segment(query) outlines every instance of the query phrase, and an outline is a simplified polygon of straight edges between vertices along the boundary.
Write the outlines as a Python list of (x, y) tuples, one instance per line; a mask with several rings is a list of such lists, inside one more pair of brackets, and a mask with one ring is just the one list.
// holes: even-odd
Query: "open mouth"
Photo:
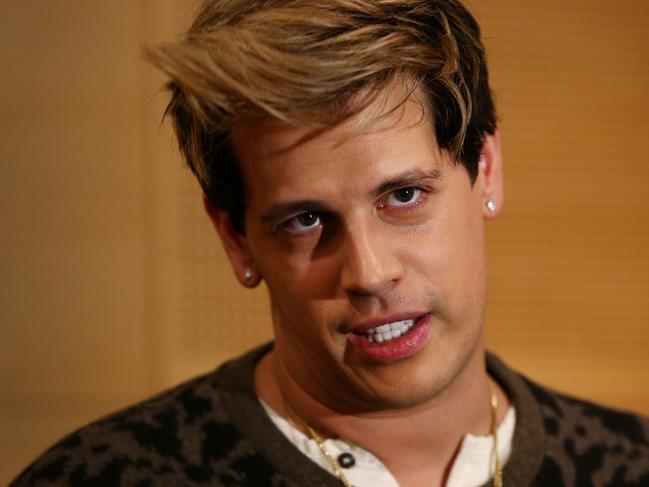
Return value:
[(378, 323), (374, 326), (368, 327), (359, 326), (355, 331), (347, 334), (349, 353), (356, 353), (365, 360), (377, 364), (391, 364), (413, 356), (427, 345), (433, 326), (432, 313), (426, 313), (418, 316), (414, 313), (407, 316), (394, 316), (398, 321)]
[(405, 320), (392, 322), (381, 325), (365, 330), (361, 333), (354, 333), (365, 338), (372, 343), (383, 343), (398, 338), (407, 334), (414, 326), (417, 320), (415, 319), (407, 319)]

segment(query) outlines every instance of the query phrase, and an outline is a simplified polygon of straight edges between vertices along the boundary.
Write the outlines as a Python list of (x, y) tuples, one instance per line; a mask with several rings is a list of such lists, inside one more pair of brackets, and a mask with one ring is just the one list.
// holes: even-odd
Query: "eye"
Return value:
[(314, 212), (306, 212), (289, 219), (280, 226), (287, 232), (295, 234), (302, 234), (307, 233), (321, 225), (321, 220), (319, 214)]
[(391, 192), (386, 199), (384, 204), (387, 206), (396, 207), (402, 207), (411, 205), (417, 202), (420, 198), (422, 193), (421, 189), (413, 187), (404, 187)]

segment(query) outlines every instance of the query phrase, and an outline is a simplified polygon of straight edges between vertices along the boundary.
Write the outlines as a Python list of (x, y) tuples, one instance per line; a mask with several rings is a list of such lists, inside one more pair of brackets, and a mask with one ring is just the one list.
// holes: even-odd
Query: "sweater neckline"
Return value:
[[(292, 479), (297, 485), (306, 485), (322, 487), (339, 487), (339, 480), (310, 460), (295, 447), (278, 429), (265, 412), (254, 391), (254, 369), (259, 360), (274, 347), (271, 342), (258, 347), (235, 359), (226, 363), (217, 371), (216, 379), (220, 389), (225, 395), (222, 406), (240, 431), (249, 448), (261, 455), (288, 478)], [(509, 368), (494, 354), (487, 352), (486, 357), (487, 371), (503, 388), (516, 408), (516, 425), (510, 457), (503, 471), (503, 476), (509, 485), (530, 485), (541, 466), (545, 448), (545, 438), (540, 408), (522, 377)], [(485, 485), (491, 485), (491, 481)]]

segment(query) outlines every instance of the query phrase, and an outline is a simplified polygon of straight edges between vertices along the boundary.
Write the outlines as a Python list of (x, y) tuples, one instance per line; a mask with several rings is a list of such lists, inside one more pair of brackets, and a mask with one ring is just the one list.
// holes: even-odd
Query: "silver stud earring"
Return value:
[(496, 205), (494, 201), (490, 199), (485, 202), (486, 209), (487, 208), (491, 213), (495, 213), (496, 209)]
[(244, 281), (246, 284), (250, 284), (252, 282), (253, 278), (253, 270), (250, 268), (246, 268), (244, 272), (244, 276), (243, 277)]

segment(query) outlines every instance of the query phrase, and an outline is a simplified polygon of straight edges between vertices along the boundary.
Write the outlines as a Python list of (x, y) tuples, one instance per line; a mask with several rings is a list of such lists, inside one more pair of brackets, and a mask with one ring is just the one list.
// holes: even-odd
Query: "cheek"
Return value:
[(405, 258), (409, 259), (409, 266), (412, 274), (421, 276), (428, 290), (438, 293), (448, 313), (459, 313), (466, 316), (475, 306), (479, 309), (486, 293), (486, 275), (483, 236), (482, 216), (468, 202), (464, 206), (456, 204), (453, 211), (445, 212), (429, 225), (418, 235), (411, 238), (409, 244), (401, 249), (411, 248), (409, 252), (404, 252)]
[(273, 304), (276, 310), (279, 325), (294, 329), (294, 333), (298, 335), (310, 336), (316, 334), (326, 334), (337, 322), (337, 317), (335, 267), (333, 263), (315, 261), (308, 265), (286, 260), (280, 260), (273, 262), (265, 261), (263, 273)]
[(310, 303), (329, 300), (337, 297), (339, 292), (338, 283), (340, 263), (335, 252), (319, 256), (308, 253), (291, 253), (285, 252), (280, 249), (274, 249), (264, 255), (260, 270), (271, 292), (283, 303), (304, 310)]
[(446, 261), (452, 267), (446, 270), (453, 275), (453, 282), (449, 301), (452, 308), (458, 310), (458, 320), (469, 329), (479, 328), (483, 322), (486, 305), (486, 275), (484, 249), (482, 237), (482, 224), (481, 220), (463, 230), (459, 235), (457, 243)]

